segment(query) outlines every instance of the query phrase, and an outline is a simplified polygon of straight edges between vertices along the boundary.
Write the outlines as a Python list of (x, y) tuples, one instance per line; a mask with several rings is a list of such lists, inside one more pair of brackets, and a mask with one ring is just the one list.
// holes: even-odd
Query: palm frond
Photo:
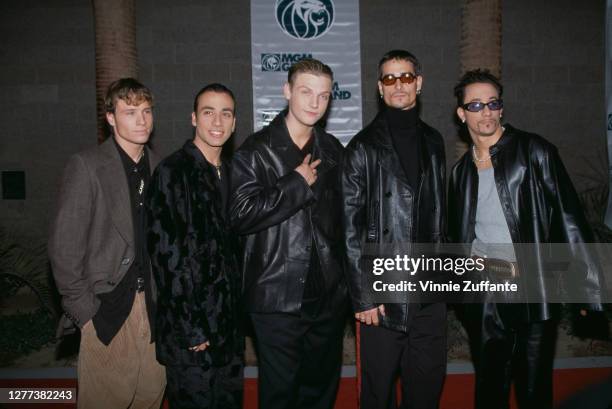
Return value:
[(42, 307), (53, 316), (57, 316), (59, 312), (55, 296), (55, 292), (51, 277), (47, 256), (46, 245), (35, 239), (25, 237), (0, 226), (0, 282), (2, 286), (0, 292), (2, 299), (6, 299), (15, 294), (21, 287), (26, 286), (35, 293)]

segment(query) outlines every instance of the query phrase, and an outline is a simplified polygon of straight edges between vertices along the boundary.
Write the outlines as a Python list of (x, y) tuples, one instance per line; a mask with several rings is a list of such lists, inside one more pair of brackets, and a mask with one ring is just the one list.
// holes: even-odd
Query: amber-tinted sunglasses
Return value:
[(397, 76), (394, 74), (388, 74), (381, 77), (380, 80), (385, 86), (390, 86), (395, 84), (398, 78), (401, 83), (411, 84), (418, 78), (415, 74), (408, 72), (403, 72)]

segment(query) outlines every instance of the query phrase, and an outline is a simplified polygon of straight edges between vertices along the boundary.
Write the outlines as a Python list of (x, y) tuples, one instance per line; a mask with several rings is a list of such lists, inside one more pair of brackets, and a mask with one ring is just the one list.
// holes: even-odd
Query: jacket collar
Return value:
[[(118, 152), (113, 139), (114, 137), (111, 135), (98, 146), (100, 152), (101, 152), (103, 159), (103, 165), (107, 165), (110, 163), (114, 163), (115, 159), (121, 162), (121, 159)], [(150, 172), (151, 174), (155, 169), (160, 161), (159, 156), (147, 145), (144, 146), (145, 154), (148, 155)]]
[[(208, 161), (200, 150), (195, 144), (192, 139), (187, 139), (183, 145), (182, 149), (188, 157), (190, 157), (196, 164), (202, 168), (211, 172), (211, 173), (215, 171), (215, 166)], [(228, 174), (228, 166), (222, 155), (221, 159), (221, 163), (222, 173)]]
[[(100, 152), (101, 162), (97, 170), (97, 175), (110, 209), (112, 209), (111, 216), (112, 221), (115, 227), (122, 237), (130, 246), (134, 246), (134, 231), (128, 183), (124, 167), (119, 153), (111, 136), (98, 146), (98, 152)], [(145, 145), (146, 155), (148, 155), (150, 171), (152, 172), (159, 162), (159, 157)]]
[(192, 139), (187, 139), (184, 144), (182, 148), (188, 156), (194, 160), (197, 163), (202, 166), (208, 165), (208, 162), (200, 150), (195, 144)]
[[(379, 112), (373, 121), (372, 124), (374, 128), (374, 135), (373, 142), (381, 147), (381, 148), (389, 150), (394, 150), (389, 126), (383, 112)], [(434, 149), (433, 142), (428, 136), (430, 132), (428, 128), (420, 118), (417, 121), (416, 125), (422, 136), (424, 136), (423, 140), (429, 152), (433, 152)]]
[[(294, 169), (295, 166), (287, 160), (289, 156), (287, 153), (293, 143), (288, 130), (285, 119), (287, 112), (287, 108), (277, 115), (269, 125), (269, 145), (272, 150), (276, 151), (279, 156), (287, 168)], [(321, 163), (317, 169), (319, 175), (337, 165), (336, 160), (329, 153), (337, 148), (325, 137), (325, 131), (317, 125), (313, 129), (313, 136), (314, 140), (312, 156), (313, 160), (321, 159)]]
[(495, 155), (499, 151), (504, 149), (509, 146), (512, 142), (516, 140), (516, 129), (509, 124), (503, 125), (504, 130), (500, 138), (497, 143), (493, 145), (489, 148), (489, 152), (491, 156)]

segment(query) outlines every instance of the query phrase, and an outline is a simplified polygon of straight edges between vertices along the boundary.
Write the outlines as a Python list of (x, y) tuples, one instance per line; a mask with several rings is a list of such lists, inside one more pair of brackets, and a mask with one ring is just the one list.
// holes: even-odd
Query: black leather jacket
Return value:
[[(417, 125), (422, 131), (423, 138), (421, 158), (422, 173), (418, 192), (411, 189), (392, 142), (388, 125), (383, 114), (379, 113), (373, 121), (352, 139), (346, 149), (342, 175), (342, 189), (344, 201), (344, 227), (346, 247), (346, 270), (350, 293), (355, 313), (376, 307), (368, 295), (371, 291), (370, 279), (374, 278), (371, 271), (366, 270), (363, 258), (377, 255), (365, 254), (364, 247), (374, 244), (438, 243), (444, 241), (445, 223), (445, 162), (444, 143), (440, 133), (419, 119)], [(406, 332), (408, 325), (409, 295), (406, 291), (405, 303), (385, 304), (386, 315), (382, 319), (382, 326)]]
[[(576, 192), (554, 145), (537, 135), (525, 132), (506, 124), (504, 133), (498, 142), (489, 150), (494, 171), (494, 179), (513, 243), (568, 243), (568, 248), (589, 266), (584, 282), (585, 297), (596, 301), (600, 296), (600, 272), (597, 261), (591, 256), (583, 244), (593, 242), (593, 236), (584, 215)], [(454, 242), (470, 244), (475, 238), (475, 224), (478, 190), (478, 174), (469, 150), (453, 167), (449, 184), (449, 236)], [(516, 253), (520, 271), (528, 272), (520, 277), (527, 280), (529, 286), (541, 286), (536, 291), (541, 295), (546, 294), (544, 277), (546, 261), (538, 246), (534, 246), (527, 262), (520, 251)], [(534, 303), (528, 305), (524, 312), (526, 321), (537, 321), (553, 318), (555, 308), (546, 303)], [(592, 303), (589, 307), (594, 310), (601, 310), (600, 303)]]
[(339, 167), (344, 149), (336, 138), (315, 127), (314, 132), (313, 160), (322, 159), (317, 169), (318, 180), (310, 187), (303, 177), (294, 170), (296, 166), (288, 160), (288, 149), (292, 143), (285, 122), (285, 114), (281, 113), (266, 127), (248, 138), (234, 155), (232, 170), (232, 194), (230, 209), (232, 224), (239, 234), (245, 235), (242, 263), (244, 288), (247, 308), (250, 312), (281, 312), (294, 313), (300, 311), (306, 278), (309, 268), (312, 241), (314, 236), (325, 284), (326, 297), (332, 307), (346, 298), (346, 287), (343, 280), (342, 267), (342, 233), (339, 221), (342, 207), (339, 184)]

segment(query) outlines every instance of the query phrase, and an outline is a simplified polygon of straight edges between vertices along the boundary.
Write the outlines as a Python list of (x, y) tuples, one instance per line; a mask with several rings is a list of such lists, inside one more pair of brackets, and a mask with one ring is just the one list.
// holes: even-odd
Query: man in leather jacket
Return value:
[[(540, 136), (522, 131), (500, 121), (503, 113), (502, 86), (497, 78), (487, 71), (474, 70), (466, 73), (455, 88), (458, 106), (457, 115), (466, 126), (472, 141), (471, 147), (453, 168), (449, 185), (449, 233), (454, 241), (471, 245), (471, 253), (482, 257), (492, 253), (501, 253), (506, 263), (513, 266), (505, 281), (528, 285), (538, 290), (542, 302), (526, 304), (487, 299), (482, 304), (464, 304), (476, 373), (475, 407), (479, 409), (508, 408), (510, 385), (514, 377), (517, 400), (521, 408), (552, 409), (552, 376), (556, 323), (555, 304), (546, 303), (546, 288), (536, 288), (546, 285), (545, 272), (537, 251), (540, 243), (563, 243), (589, 267), (584, 282), (585, 303), (591, 304), (589, 309), (600, 310), (600, 280), (597, 263), (588, 253), (583, 243), (593, 242), (593, 238), (576, 193), (555, 147)], [(501, 270), (485, 269), (488, 278), (500, 278)], [(527, 258), (524, 246), (534, 246)], [(584, 308), (580, 314), (587, 315)]]
[(154, 173), (148, 195), (148, 247), (158, 288), (157, 328), (156, 351), (158, 361), (165, 365), (167, 377), (167, 396), (171, 409), (180, 408), (242, 409), (244, 341), (238, 324), (239, 318), (240, 281), (236, 238), (230, 228), (226, 205), (229, 193), (229, 166), (222, 158), (223, 148), (235, 129), (235, 99), (231, 90), (221, 84), (213, 83), (202, 88), (195, 97), (191, 121), (195, 129), (193, 138), (186, 141), (182, 148), (161, 161)]
[(378, 88), (385, 106), (372, 122), (353, 138), (347, 147), (342, 175), (347, 276), (355, 317), (359, 322), (361, 373), (361, 407), (371, 409), (395, 407), (395, 380), (400, 372), (403, 398), (402, 408), (437, 408), (446, 369), (446, 306), (441, 303), (421, 304), (410, 299), (407, 291), (400, 303), (379, 303), (372, 299), (372, 273), (365, 268), (364, 259), (381, 256), (367, 249), (373, 245), (395, 245), (407, 251), (406, 245), (413, 243), (438, 243), (443, 240), (445, 200), (445, 164), (444, 143), (440, 133), (419, 119), (417, 101), (423, 81), (420, 64), (415, 56), (405, 50), (393, 50), (384, 55), (380, 61)]
[(331, 96), (333, 74), (328, 66), (315, 59), (305, 59), (296, 63), (290, 68), (284, 90), (288, 105), (268, 126), (250, 136), (233, 156), (231, 218), (236, 231), (244, 236), (243, 279), (246, 306), (251, 318), (257, 340), (259, 372), (259, 408), (314, 408), (329, 409), (333, 406), (340, 374), (343, 330), (346, 317), (346, 292), (342, 271), (342, 233), (339, 221), (342, 207), (339, 185), (339, 171), (343, 150), (339, 141), (316, 125), (326, 112)]

